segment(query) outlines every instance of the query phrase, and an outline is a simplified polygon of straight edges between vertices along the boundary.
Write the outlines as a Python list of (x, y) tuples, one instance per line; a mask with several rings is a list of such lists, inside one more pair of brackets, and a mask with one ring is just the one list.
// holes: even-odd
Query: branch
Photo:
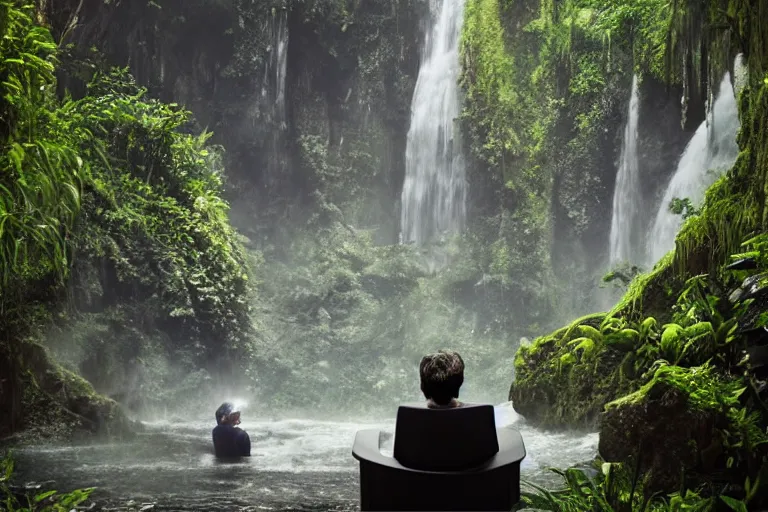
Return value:
[(80, 13), (84, 4), (84, 0), (80, 0), (78, 5), (74, 12), (72, 13), (59, 41), (59, 47), (61, 47), (69, 34), (76, 28), (79, 18)]

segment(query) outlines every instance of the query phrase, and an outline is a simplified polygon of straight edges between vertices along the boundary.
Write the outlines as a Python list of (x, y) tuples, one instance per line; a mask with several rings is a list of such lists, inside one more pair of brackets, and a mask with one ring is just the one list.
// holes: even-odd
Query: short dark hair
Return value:
[(215, 413), (215, 417), (217, 422), (217, 424), (221, 424), (223, 418), (234, 412), (235, 412), (235, 408), (233, 404), (228, 402), (225, 402), (219, 407)]
[(441, 350), (436, 353), (426, 355), (422, 359), (419, 367), (421, 384), (421, 389), (427, 399), (431, 399), (439, 405), (448, 405), (453, 398), (458, 398), (460, 388), (463, 383), (464, 363), (460, 355), (454, 351)]

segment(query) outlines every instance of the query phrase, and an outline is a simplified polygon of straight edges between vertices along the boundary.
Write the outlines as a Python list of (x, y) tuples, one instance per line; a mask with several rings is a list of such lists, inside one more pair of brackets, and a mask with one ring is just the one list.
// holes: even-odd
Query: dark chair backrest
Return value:
[(394, 458), (403, 466), (413, 469), (429, 471), (460, 471), (479, 466), (494, 456), (500, 450), (496, 433), (494, 409), (492, 405), (482, 405), (466, 404), (462, 407), (446, 409), (429, 409), (424, 404), (402, 405), (398, 410), (394, 444)]

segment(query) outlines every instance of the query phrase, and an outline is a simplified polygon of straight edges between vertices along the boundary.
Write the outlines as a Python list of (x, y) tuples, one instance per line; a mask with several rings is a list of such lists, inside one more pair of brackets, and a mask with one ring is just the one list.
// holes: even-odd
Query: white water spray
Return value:
[(740, 126), (736, 101), (728, 72), (727, 72), (720, 85), (718, 96), (709, 112), (705, 121), (700, 125), (684, 151), (675, 173), (662, 199), (649, 239), (649, 258), (648, 265), (651, 266), (675, 246), (675, 238), (682, 224), (682, 216), (673, 213), (668, 209), (673, 198), (688, 198), (695, 207), (700, 206), (707, 188), (713, 184), (719, 177), (733, 165), (738, 155), (738, 147), (736, 143), (736, 135)]
[(467, 188), (464, 162), (462, 157), (456, 120), (461, 112), (458, 86), (459, 66), (459, 43), (464, 11), (464, 0), (432, 0), (431, 4), (434, 21), (427, 33), (423, 57), (412, 103), (412, 116), (407, 140), (405, 181), (402, 193), (401, 234), (403, 242), (425, 243), (435, 236), (460, 230), (465, 217)]
[(631, 96), (628, 112), (628, 119), (625, 128), (620, 163), (617, 175), (613, 201), (613, 209), (610, 236), (610, 264), (614, 265), (622, 262), (637, 262), (638, 258), (637, 248), (633, 241), (633, 234), (637, 231), (638, 221), (638, 215), (642, 207), (640, 189), (640, 181), (637, 148), (639, 109), (639, 95), (638, 78), (634, 75), (632, 83)]
[(278, 15), (274, 21), (273, 36), (276, 46), (275, 61), (275, 66), (273, 72), (275, 76), (276, 93), (274, 102), (275, 108), (275, 120), (277, 125), (282, 132), (286, 129), (286, 111), (285, 98), (287, 67), (287, 57), (288, 41), (289, 35), (287, 21), (287, 12), (283, 11)]
[(271, 53), (262, 84), (262, 100), (266, 105), (267, 122), (271, 123), (271, 154), (269, 159), (267, 181), (271, 182), (279, 176), (286, 166), (286, 157), (284, 148), (285, 134), (287, 129), (286, 110), (286, 100), (285, 96), (287, 71), (289, 32), (286, 11), (281, 11), (274, 14), (270, 23)]

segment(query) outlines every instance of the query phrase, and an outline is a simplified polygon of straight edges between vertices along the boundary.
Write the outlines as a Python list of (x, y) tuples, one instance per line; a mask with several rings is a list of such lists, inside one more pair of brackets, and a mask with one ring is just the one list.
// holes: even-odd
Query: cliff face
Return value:
[(622, 21), (608, 37), (604, 26), (610, 9), (595, 9), (570, 1), (561, 6), (542, 1), (504, 3), (497, 0), (468, 0), (463, 45), (463, 83), (466, 93), (464, 124), (468, 149), (473, 158), (470, 170), (472, 229), (483, 240), (493, 240), (496, 245), (492, 251), (498, 280), (516, 283), (506, 288), (506, 295), (520, 298), (520, 303), (497, 314), (521, 316), (533, 325), (547, 325), (605, 307), (597, 288), (601, 277), (609, 270), (608, 253), (614, 190), (627, 116), (633, 72), (640, 74), (640, 123), (637, 131), (642, 189), (636, 191), (645, 205), (655, 205), (673, 172), (690, 133), (681, 129), (680, 84), (664, 85), (660, 76), (635, 61), (633, 26)]
[[(38, 1), (37, 21), (46, 25), (61, 48), (56, 68), (58, 96), (91, 97), (148, 112), (131, 111), (108, 144), (114, 144), (115, 172), (100, 176), (96, 190), (87, 190), (70, 245), (76, 255), (68, 279), (66, 297), (51, 297), (53, 307), (65, 306), (68, 312), (48, 332), (38, 334), (61, 362), (85, 375), (97, 388), (132, 409), (155, 405), (216, 386), (218, 372), (241, 374), (240, 386), (252, 385), (274, 367), (273, 331), (254, 333), (248, 324), (249, 304), (257, 303), (256, 325), (286, 330), (300, 317), (305, 325), (282, 346), (292, 370), (315, 363), (309, 340), (321, 319), (316, 312), (329, 310), (338, 323), (352, 313), (356, 322), (381, 321), (355, 296), (339, 301), (338, 295), (359, 293), (334, 274), (361, 271), (361, 262), (375, 263), (372, 245), (396, 241), (410, 103), (416, 77), (427, 3), (406, 0), (354, 3), (322, 0), (311, 2), (181, 1), (165, 2)], [(159, 112), (141, 102), (153, 98), (192, 110), (192, 120), (163, 110), (169, 124), (185, 133), (214, 132), (212, 142), (225, 148), (223, 163), (202, 138), (188, 154), (187, 141), (140, 124)], [(227, 213), (251, 249), (247, 261), (259, 286), (262, 271), (273, 279), (254, 296), (243, 271), (243, 256), (223, 215), (217, 185), (225, 166), (225, 195), (234, 208)], [(133, 84), (118, 82), (97, 93), (85, 88), (95, 71), (123, 65), (148, 92), (140, 100)], [(311, 267), (319, 289), (307, 291), (316, 302), (297, 298), (296, 284)], [(198, 194), (201, 181), (208, 190), (212, 216), (200, 215), (198, 202), (188, 203), (186, 193)], [(326, 261), (307, 246), (332, 246), (338, 238), (340, 256)], [(24, 387), (19, 381), (13, 393), (1, 396), (19, 405)], [(388, 294), (372, 288), (370, 300), (386, 302)], [(342, 324), (339, 350), (353, 331)], [(334, 275), (329, 286), (317, 277), (330, 269)], [(298, 267), (299, 272), (281, 272), (283, 264)], [(318, 389), (314, 380), (306, 378), (307, 389)], [(231, 259), (215, 261), (231, 249)], [(361, 253), (348, 256), (350, 244)], [(272, 265), (263, 269), (263, 253)], [(197, 225), (187, 237), (188, 222)], [(294, 239), (305, 251), (295, 252)], [(402, 279), (412, 286), (412, 273)], [(201, 178), (198, 166), (209, 167)]]
[[(78, 59), (85, 58), (127, 67), (157, 98), (182, 104), (195, 114), (196, 129), (209, 129), (224, 148), (233, 223), (259, 248), (292, 237), (273, 225), (302, 223), (318, 211), (339, 208), (343, 223), (375, 231), (376, 243), (395, 243), (399, 229), (399, 201), (404, 173), (405, 143), (428, 3), (416, 0), (376, 1), (353, 4), (332, 0), (304, 2), (199, 1), (158, 4), (151, 2), (46, 2), (41, 5), (56, 35), (71, 43), (72, 66), (63, 72), (62, 86), (78, 91), (78, 78), (88, 71)], [(566, 10), (551, 11), (540, 1), (505, 4), (491, 0), (469, 0), (467, 4), (463, 42), (464, 134), (470, 161), (470, 237), (481, 242), (483, 250), (471, 256), (483, 273), (494, 276), (494, 295), (519, 296), (521, 300), (500, 307), (494, 299), (475, 308), (494, 322), (513, 314), (518, 330), (600, 306), (592, 301), (598, 279), (606, 270), (613, 190), (629, 96), (632, 48), (619, 37), (607, 53), (602, 40)], [(644, 81), (640, 142), (645, 175), (643, 194), (650, 199), (658, 194), (675, 167), (669, 163), (682, 151), (686, 134), (679, 127), (679, 88), (666, 89), (651, 79)], [(567, 43), (559, 27), (572, 26)], [(663, 119), (661, 125), (643, 124), (645, 119)]]
[[(197, 128), (214, 132), (214, 142), (224, 145), (232, 199), (242, 198), (244, 210), (256, 203), (256, 211), (240, 212), (248, 216), (268, 212), (271, 205), (306, 202), (317, 189), (327, 197), (340, 185), (311, 167), (320, 147), (331, 165), (360, 167), (356, 175), (343, 177), (380, 202), (358, 219), (365, 225), (381, 225), (381, 241), (393, 242), (397, 231), (398, 201), (404, 172), (405, 141), (410, 113), (409, 107), (418, 67), (421, 26), (427, 7), (425, 2), (408, 0), (355, 3), (323, 0), (308, 2), (252, 2), (245, 0), (214, 2), (194, 0), (157, 4), (153, 2), (41, 2), (41, 8), (57, 36), (70, 45), (71, 66), (62, 73), (61, 87), (83, 91), (78, 79), (89, 71), (79, 60), (85, 58), (115, 66), (127, 66), (138, 82), (163, 101), (179, 103), (194, 112)], [(336, 203), (349, 202), (348, 198), (328, 197)], [(240, 226), (248, 232), (250, 222)]]

